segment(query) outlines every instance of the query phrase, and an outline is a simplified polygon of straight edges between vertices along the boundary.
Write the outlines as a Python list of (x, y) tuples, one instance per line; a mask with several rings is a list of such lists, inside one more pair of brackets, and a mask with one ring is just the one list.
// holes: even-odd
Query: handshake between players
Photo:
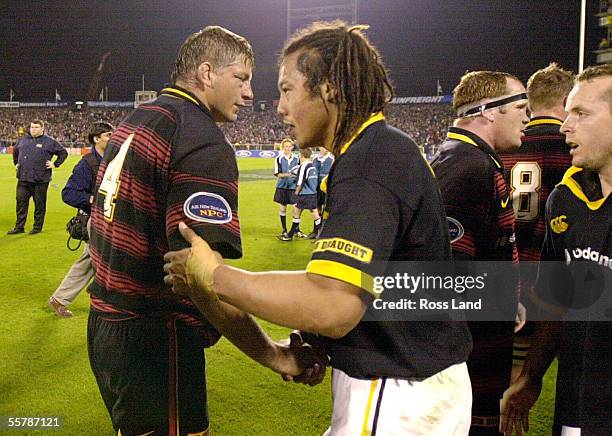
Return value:
[[(214, 272), (224, 263), (221, 255), (215, 251), (201, 238), (182, 221), (179, 225), (179, 232), (192, 247), (177, 251), (168, 252), (164, 257), (165, 283), (172, 286), (173, 292), (191, 299), (194, 303), (221, 332), (230, 331), (223, 327), (234, 320), (248, 315), (220, 299), (214, 288)], [(324, 378), (328, 359), (322, 346), (315, 335), (309, 335), (308, 340), (298, 331), (294, 331), (289, 339), (275, 343), (268, 340), (268, 350), (257, 350), (252, 347), (237, 334), (226, 335), (230, 341), (255, 361), (281, 374), (284, 380), (299, 382), (313, 386), (322, 382)]]

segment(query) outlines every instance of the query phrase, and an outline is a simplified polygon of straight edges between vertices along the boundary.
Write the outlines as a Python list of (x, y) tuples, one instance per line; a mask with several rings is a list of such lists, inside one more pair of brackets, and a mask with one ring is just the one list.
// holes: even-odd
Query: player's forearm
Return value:
[(522, 375), (533, 381), (540, 382), (559, 350), (559, 346), (561, 323), (559, 322), (541, 321), (536, 323), (536, 329), (531, 341), (531, 345), (522, 370)]
[(335, 287), (334, 279), (311, 275), (305, 272), (280, 272), (252, 273), (223, 265), (214, 272), (214, 289), (221, 299), (245, 311), (275, 324), (287, 327), (321, 334), (330, 337), (342, 337), (355, 327), (365, 312), (365, 305), (360, 296), (359, 291), (351, 292)]
[(276, 355), (275, 350), (275, 345), (252, 317), (248, 314), (228, 304), (221, 301), (212, 302), (208, 299), (192, 296), (192, 300), (204, 315), (208, 321), (212, 323), (219, 331), (224, 336), (238, 348), (248, 356), (265, 367), (273, 368)]

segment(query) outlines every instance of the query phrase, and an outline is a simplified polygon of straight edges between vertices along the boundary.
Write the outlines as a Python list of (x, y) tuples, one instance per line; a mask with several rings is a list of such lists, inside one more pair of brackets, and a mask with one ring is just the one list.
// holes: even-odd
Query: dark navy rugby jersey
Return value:
[[(365, 122), (336, 159), (327, 180), (327, 200), (323, 226), (306, 271), (351, 283), (367, 292), (372, 292), (372, 277), (384, 273), (384, 261), (443, 261), (452, 259), (445, 216), (441, 197), (434, 176), (413, 140), (404, 133), (386, 124), (382, 113), (377, 113)], [(368, 379), (385, 376), (406, 379), (428, 377), (452, 365), (465, 361), (471, 350), (471, 338), (466, 324), (462, 322), (362, 321), (350, 332), (341, 339), (325, 338), (332, 367), (342, 370), (351, 377)]]
[(565, 143), (565, 136), (560, 132), (561, 120), (550, 117), (535, 117), (527, 124), (521, 147), (499, 154), (509, 177), (510, 192), (516, 220), (516, 234), (519, 257), (520, 261), (539, 261), (546, 226), (545, 217), (545, 210), (546, 200), (554, 188), (561, 180), (565, 172), (571, 165), (570, 147)]
[[(536, 286), (537, 298), (546, 307), (557, 305), (559, 301), (581, 301), (595, 290), (603, 292), (599, 297), (596, 293), (590, 308), (595, 313), (610, 313), (612, 284), (612, 200), (610, 195), (603, 197), (598, 174), (570, 166), (559, 185), (550, 194), (546, 208), (546, 238), (542, 249), (540, 273)], [(592, 320), (562, 322), (560, 345), (555, 414), (555, 421), (560, 424), (582, 428), (585, 434), (612, 434), (612, 322), (597, 317)], [(596, 273), (592, 281), (580, 275), (581, 267), (586, 262), (585, 268)], [(593, 288), (598, 276), (603, 279), (603, 289)], [(552, 270), (548, 268), (548, 261), (557, 261)], [(551, 271), (553, 280), (547, 280)]]
[(178, 223), (183, 220), (225, 257), (236, 258), (242, 254), (239, 219), (237, 214), (238, 192), (238, 169), (233, 149), (205, 106), (187, 91), (176, 87), (164, 89), (154, 102), (142, 105), (123, 121), (115, 131), (105, 153), (98, 175), (98, 189), (92, 210), (91, 256), (97, 273), (89, 290), (92, 295), (92, 307), (98, 311), (143, 314), (177, 314), (196, 324), (203, 322), (202, 316), (189, 299), (176, 295), (163, 282), (163, 256), (167, 251), (185, 248), (187, 244), (178, 231)]

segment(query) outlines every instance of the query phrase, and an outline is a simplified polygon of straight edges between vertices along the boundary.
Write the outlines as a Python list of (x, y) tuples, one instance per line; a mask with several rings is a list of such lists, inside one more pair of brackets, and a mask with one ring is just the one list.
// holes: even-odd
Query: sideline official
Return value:
[[(54, 139), (44, 134), (45, 124), (40, 120), (33, 120), (30, 125), (30, 132), (15, 147), (13, 153), (13, 160), (17, 170), (16, 215), (16, 222), (15, 227), (6, 233), (10, 235), (23, 233), (28, 213), (29, 201), (33, 196), (35, 206), (34, 217), (34, 224), (30, 234), (36, 234), (42, 232), (46, 210), (47, 192), (52, 173), (52, 168), (57, 168), (64, 162), (68, 155), (67, 151)], [(56, 156), (55, 161), (51, 161), (52, 156)]]

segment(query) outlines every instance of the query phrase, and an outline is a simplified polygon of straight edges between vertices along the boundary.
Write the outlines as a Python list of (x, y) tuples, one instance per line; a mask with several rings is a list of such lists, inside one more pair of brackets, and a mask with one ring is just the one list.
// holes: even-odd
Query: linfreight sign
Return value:
[(232, 221), (232, 214), (230, 206), (224, 198), (214, 193), (203, 192), (199, 192), (192, 195), (185, 201), (183, 210), (186, 216), (196, 221), (214, 224), (224, 224)]
[(396, 97), (392, 99), (391, 104), (446, 104), (452, 102), (452, 95), (444, 95), (442, 96), (429, 96), (407, 97)]

